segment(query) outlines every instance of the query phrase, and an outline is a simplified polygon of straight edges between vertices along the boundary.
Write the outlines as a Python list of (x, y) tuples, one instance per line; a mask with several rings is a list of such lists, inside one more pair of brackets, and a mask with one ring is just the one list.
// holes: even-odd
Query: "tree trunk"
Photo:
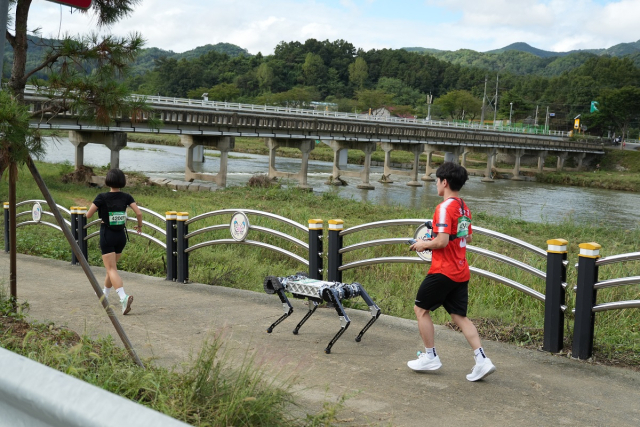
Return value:
[(27, 32), (27, 25), (29, 9), (33, 0), (18, 0), (15, 15), (15, 37), (13, 45), (14, 50), (13, 55), (13, 64), (11, 76), (9, 83), (9, 87), (18, 100), (22, 101), (24, 97), (24, 90), (26, 83), (25, 77), (28, 45)]
[(17, 306), (17, 262), (16, 264), (17, 254), (16, 227), (16, 196), (17, 166), (14, 162), (9, 167), (9, 231), (10, 253), (10, 295), (14, 311)]

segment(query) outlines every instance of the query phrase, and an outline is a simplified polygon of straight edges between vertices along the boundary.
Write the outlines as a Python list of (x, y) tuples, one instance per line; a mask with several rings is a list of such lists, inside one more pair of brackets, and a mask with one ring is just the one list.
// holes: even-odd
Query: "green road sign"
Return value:
[(591, 113), (598, 112), (599, 110), (598, 108), (599, 102), (595, 101), (591, 101), (590, 112)]

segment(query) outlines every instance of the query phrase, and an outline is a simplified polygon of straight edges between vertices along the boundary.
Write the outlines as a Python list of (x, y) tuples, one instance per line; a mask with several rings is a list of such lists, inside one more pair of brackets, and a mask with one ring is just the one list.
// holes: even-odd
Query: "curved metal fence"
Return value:
[[(543, 348), (548, 351), (556, 352), (561, 350), (563, 345), (563, 336), (564, 314), (567, 308), (565, 297), (566, 288), (567, 242), (561, 239), (549, 240), (547, 252), (529, 243), (495, 231), (476, 226), (473, 228), (474, 234), (483, 235), (506, 242), (537, 256), (544, 257), (547, 262), (547, 271), (542, 271), (534, 266), (505, 255), (472, 245), (467, 245), (467, 252), (510, 265), (546, 282), (546, 295), (519, 282), (495, 273), (471, 266), (469, 271), (474, 274), (505, 285), (523, 293), (543, 303), (545, 312), (544, 343)], [(329, 232), (328, 277), (330, 281), (342, 282), (342, 271), (370, 265), (392, 263), (429, 263), (430, 258), (419, 256), (396, 256), (359, 259), (347, 263), (343, 263), (343, 254), (375, 246), (405, 244), (411, 236), (379, 239), (358, 242), (347, 246), (342, 245), (344, 236), (378, 228), (411, 225), (418, 227), (412, 237), (417, 238), (422, 227), (428, 225), (424, 219), (398, 219), (366, 223), (343, 230), (343, 220), (329, 220)]]
[[(471, 253), (475, 253), (518, 268), (542, 280), (546, 280), (546, 273), (530, 265), (502, 254), (474, 246), (468, 245), (466, 250)], [(341, 230), (338, 237), (342, 237), (359, 232), (377, 228), (407, 225), (421, 226), (427, 221), (423, 219), (398, 219), (381, 221), (358, 225), (348, 229)], [(353, 268), (384, 263), (423, 263), (428, 262), (416, 256), (409, 257), (388, 257), (357, 260), (349, 263), (337, 265), (337, 270), (341, 272)], [(489, 272), (473, 267), (470, 272), (504, 284), (544, 302), (545, 298), (543, 294), (517, 282), (494, 273)], [(547, 252), (533, 245), (507, 235), (480, 227), (473, 227), (474, 234), (486, 235), (515, 245), (543, 257), (547, 258)], [(375, 246), (405, 244), (409, 237), (395, 238), (380, 239), (360, 242), (344, 247), (340, 247), (338, 251), (339, 255), (357, 250)], [(331, 261), (329, 269), (333, 268)]]
[[(309, 269), (309, 277), (316, 279), (322, 279), (322, 220), (310, 220), (308, 227), (287, 218), (267, 212), (249, 209), (222, 209), (201, 214), (189, 219), (187, 213), (177, 213), (176, 233), (177, 247), (177, 271), (176, 280), (180, 282), (187, 282), (189, 277), (188, 257), (191, 252), (211, 246), (222, 245), (249, 245), (273, 251), (288, 257), (304, 265)], [(256, 216), (270, 219), (305, 233), (306, 237), (306, 242), (284, 232), (270, 228), (254, 225), (249, 220), (249, 216)], [(279, 246), (256, 240), (246, 239), (250, 231), (273, 236), (288, 242), (308, 253), (308, 257), (306, 258)], [(228, 229), (231, 234), (231, 238), (221, 238), (200, 242), (191, 246), (189, 240), (208, 233)], [(189, 226), (211, 218), (230, 214), (229, 222), (202, 227), (194, 231), (189, 231)]]
[(595, 313), (600, 312), (633, 308), (640, 308), (640, 300), (626, 300), (597, 303), (598, 290), (610, 288), (640, 284), (640, 276), (634, 276), (615, 278), (598, 282), (599, 266), (611, 265), (624, 262), (640, 260), (640, 252), (626, 253), (600, 258), (601, 245), (593, 242), (580, 244), (580, 252), (578, 266), (578, 276), (577, 285), (573, 288), (576, 292), (576, 303), (574, 311), (575, 315), (573, 349), (573, 356), (582, 359), (588, 359), (593, 355)]
[[(342, 220), (328, 220), (328, 252), (323, 252), (323, 221), (318, 219), (309, 220), (308, 226), (269, 212), (249, 209), (224, 209), (207, 212), (189, 219), (188, 213), (169, 211), (165, 216), (141, 206), (146, 215), (161, 225), (146, 220), (142, 223), (159, 237), (129, 229), (132, 235), (141, 237), (165, 249), (167, 258), (167, 279), (187, 283), (189, 276), (189, 256), (192, 252), (216, 245), (247, 245), (276, 252), (308, 267), (310, 278), (320, 280), (325, 278), (323, 264), (325, 255), (328, 261), (326, 279), (331, 282), (342, 282), (342, 271), (371, 265), (401, 263), (425, 264), (431, 261), (420, 254), (409, 256), (390, 256), (353, 259), (349, 262), (343, 262), (343, 255), (378, 246), (405, 245), (411, 237), (417, 238), (427, 224), (424, 219), (414, 218), (378, 221), (359, 225), (346, 229)], [(555, 352), (562, 350), (564, 317), (566, 309), (566, 292), (567, 242), (562, 239), (547, 240), (548, 247), (546, 251), (529, 243), (495, 231), (476, 226), (472, 229), (476, 235), (483, 235), (509, 244), (546, 261), (546, 271), (502, 253), (471, 245), (466, 246), (469, 253), (516, 268), (527, 275), (546, 281), (545, 294), (503, 275), (471, 265), (470, 270), (473, 274), (500, 283), (542, 302), (545, 310), (544, 350)], [(640, 251), (601, 258), (599, 254), (600, 244), (583, 242), (580, 246), (576, 292), (573, 344), (573, 355), (583, 360), (592, 355), (595, 313), (632, 308), (640, 308), (640, 300), (633, 299), (596, 303), (597, 292), (602, 289), (640, 284), (640, 276), (621, 277), (598, 281), (598, 267), (630, 261), (640, 261)], [(85, 257), (88, 250), (87, 241), (99, 235), (99, 230), (88, 234), (87, 230), (100, 224), (99, 219), (86, 224), (86, 207), (65, 208), (57, 205), (59, 210), (71, 218), (62, 220), (69, 226)], [(48, 203), (43, 200), (27, 200), (16, 204), (16, 208), (28, 206), (32, 208), (17, 213), (17, 228), (40, 224), (61, 231), (60, 225), (45, 220), (55, 215), (45, 209)], [(359, 241), (347, 246), (343, 245), (343, 237), (375, 229), (400, 226), (417, 226), (414, 236), (381, 238)], [(249, 217), (260, 217), (304, 235), (302, 239), (282, 230), (250, 223)], [(9, 252), (9, 204), (4, 202), (5, 251)], [(251, 234), (266, 236), (282, 244), (247, 238)], [(207, 220), (229, 214), (229, 219), (213, 225)], [(230, 231), (230, 237), (219, 237), (219, 231)], [(216, 238), (206, 239), (208, 233), (217, 233)], [(201, 227), (189, 232), (189, 226)], [(72, 253), (72, 263), (78, 262)], [(127, 221), (137, 221), (129, 216)]]

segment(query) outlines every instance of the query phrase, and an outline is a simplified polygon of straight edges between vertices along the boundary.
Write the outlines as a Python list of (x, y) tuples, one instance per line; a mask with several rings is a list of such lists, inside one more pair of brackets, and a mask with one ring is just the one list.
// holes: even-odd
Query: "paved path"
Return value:
[[(543, 426), (547, 425), (640, 426), (640, 373), (623, 369), (592, 365), (563, 357), (495, 342), (485, 342), (485, 349), (499, 370), (484, 381), (471, 383), (464, 378), (473, 365), (472, 353), (462, 335), (442, 327), (436, 329), (436, 342), (444, 367), (432, 374), (417, 374), (406, 368), (406, 362), (421, 346), (416, 322), (382, 315), (358, 344), (353, 339), (369, 317), (368, 312), (350, 310), (352, 326), (335, 345), (329, 356), (323, 350), (340, 325), (334, 310), (319, 309), (296, 336), (290, 332), (306, 310), (301, 300), (293, 300), (295, 314), (269, 334), (264, 330), (283, 312), (277, 296), (199, 284), (177, 284), (158, 278), (122, 272), (126, 291), (136, 297), (131, 314), (119, 318), (141, 358), (154, 356), (157, 364), (177, 367), (188, 360), (190, 353), (198, 350), (205, 338), (222, 331), (231, 350), (241, 356), (247, 352), (255, 352), (268, 373), (295, 377), (295, 393), (305, 407), (318, 409), (323, 401), (354, 393), (340, 417), (346, 425), (372, 425), (417, 426), (429, 424), (447, 426)], [(64, 262), (18, 255), (18, 298), (31, 304), (30, 317), (41, 321), (48, 320), (94, 336), (110, 334), (116, 336), (81, 268)], [(9, 273), (9, 256), (0, 253), (0, 273), (7, 284)], [(94, 274), (102, 281), (104, 268), (93, 267)]]

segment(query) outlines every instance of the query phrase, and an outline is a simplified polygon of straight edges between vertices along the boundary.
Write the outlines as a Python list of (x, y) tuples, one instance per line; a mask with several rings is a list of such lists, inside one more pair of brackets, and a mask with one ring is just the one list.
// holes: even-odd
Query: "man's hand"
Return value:
[(426, 240), (418, 239), (415, 243), (410, 246), (409, 250), (415, 251), (418, 252), (422, 252), (428, 249), (428, 247), (427, 249), (428, 244), (427, 242), (432, 239)]

